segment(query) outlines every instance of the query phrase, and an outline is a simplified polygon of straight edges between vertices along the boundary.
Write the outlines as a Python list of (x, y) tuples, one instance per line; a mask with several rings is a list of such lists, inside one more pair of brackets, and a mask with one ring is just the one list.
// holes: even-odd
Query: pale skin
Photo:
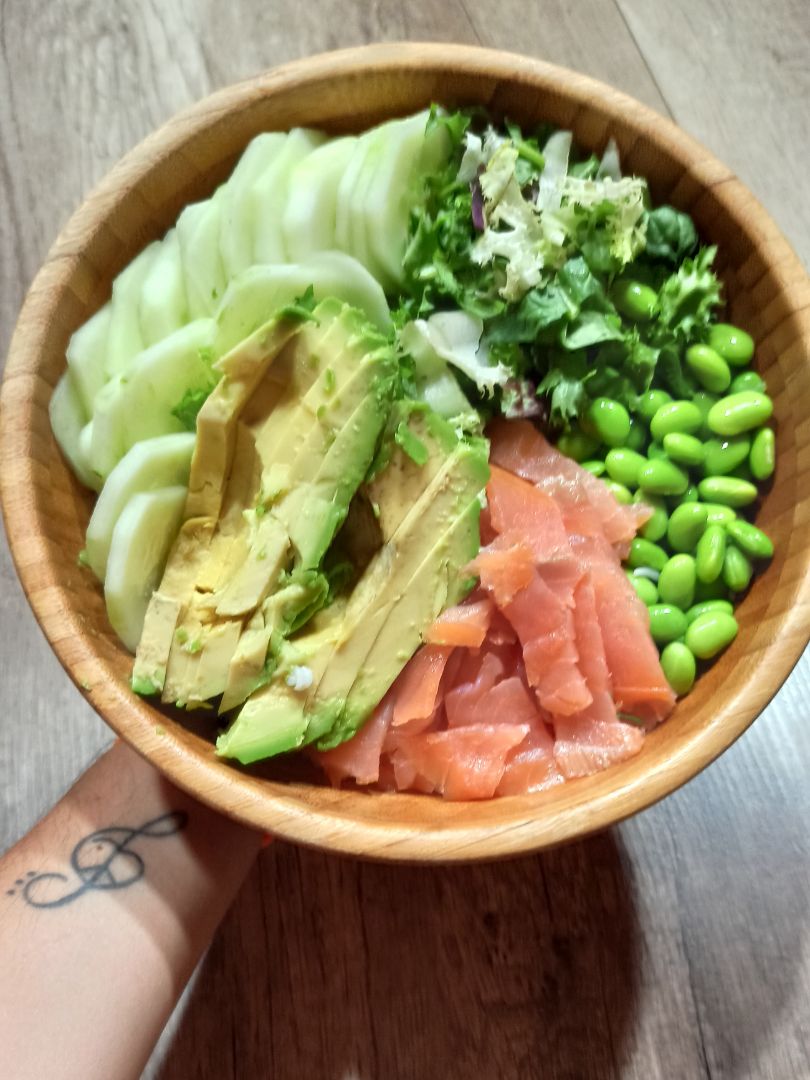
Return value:
[(262, 835), (222, 817), (175, 789), (124, 743), (116, 742), (83, 776), (39, 824), (0, 859), (0, 1041), (3, 1074), (19, 1080), (127, 1080), (139, 1076), (183, 988), (261, 848)]

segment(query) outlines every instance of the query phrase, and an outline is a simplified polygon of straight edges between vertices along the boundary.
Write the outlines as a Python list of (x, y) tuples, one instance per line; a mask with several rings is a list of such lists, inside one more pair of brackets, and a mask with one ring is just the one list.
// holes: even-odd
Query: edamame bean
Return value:
[(754, 391), (762, 393), (766, 392), (767, 387), (765, 382), (759, 374), (753, 371), (745, 371), (737, 375), (733, 378), (729, 388), (731, 393), (735, 393), (745, 391)]
[(698, 488), (701, 499), (708, 502), (714, 502), (733, 507), (739, 507), (748, 505), (756, 500), (758, 492), (755, 485), (743, 479), (730, 476), (715, 476), (706, 478), (699, 482)]
[(698, 391), (692, 398), (692, 403), (700, 410), (704, 423), (711, 408), (716, 404), (719, 399), (717, 395), (708, 393), (703, 391)]
[(725, 649), (736, 637), (738, 630), (737, 622), (732, 615), (722, 611), (708, 611), (698, 616), (687, 628), (685, 643), (695, 656), (701, 659), (710, 659)]
[(663, 644), (673, 641), (683, 636), (688, 628), (684, 612), (676, 606), (668, 604), (656, 604), (648, 607), (650, 622), (650, 633), (656, 643)]
[(663, 438), (663, 447), (669, 459), (677, 464), (689, 467), (699, 466), (704, 460), (705, 450), (703, 443), (692, 435), (676, 432), (666, 434)]
[(644, 604), (648, 607), (658, 602), (658, 592), (655, 584), (649, 578), (637, 576), (627, 571), (627, 576), (635, 591)]
[(633, 502), (637, 504), (641, 503), (648, 506), (652, 509), (652, 515), (639, 530), (639, 534), (642, 538), (655, 542), (661, 539), (666, 535), (669, 518), (665, 501), (660, 497), (639, 491), (634, 495)]
[(611, 480), (607, 480), (606, 485), (609, 489), (618, 503), (622, 505), (629, 505), (632, 501), (632, 492), (624, 485)]
[(651, 442), (647, 449), (647, 456), (649, 460), (668, 460), (666, 452), (662, 444), (655, 442)]
[(763, 531), (751, 523), (741, 519), (737, 519), (726, 526), (727, 533), (742, 551), (749, 557), (761, 559), (771, 559), (774, 550), (772, 541)]
[(710, 328), (708, 344), (713, 349), (730, 364), (736, 367), (742, 367), (749, 363), (754, 353), (754, 342), (750, 335), (742, 329), (726, 323), (717, 323)]
[(715, 503), (704, 502), (707, 512), (707, 525), (720, 524), (724, 524), (735, 519), (736, 515), (734, 511), (731, 507)]
[(661, 654), (660, 660), (662, 669), (672, 689), (677, 695), (682, 696), (688, 693), (694, 684), (696, 673), (696, 665), (695, 656), (687, 646), (680, 642), (673, 641), (666, 645)]
[(598, 477), (603, 475), (606, 471), (605, 462), (597, 459), (590, 460), (581, 462), (582, 467)]
[(651, 460), (639, 471), (638, 482), (640, 487), (646, 492), (662, 495), (682, 495), (686, 490), (689, 484), (689, 477), (682, 469), (665, 459)]
[(650, 287), (642, 283), (630, 280), (619, 280), (614, 285), (611, 291), (611, 298), (617, 310), (626, 317), (636, 322), (645, 322), (652, 318), (657, 306), (657, 293)]
[(659, 389), (652, 389), (641, 395), (638, 400), (637, 411), (640, 416), (649, 423), (659, 408), (672, 400), (671, 396), (667, 391)]
[(592, 402), (587, 414), (588, 420), (594, 431), (594, 436), (610, 447), (624, 446), (630, 430), (630, 417), (626, 409), (622, 404), (607, 397), (600, 397)]
[(773, 403), (767, 395), (753, 391), (741, 391), (720, 399), (710, 410), (707, 419), (708, 427), (716, 434), (726, 436), (738, 435), (766, 424), (773, 411)]
[(690, 434), (694, 433), (701, 427), (702, 417), (699, 409), (692, 402), (683, 400), (669, 402), (659, 407), (650, 422), (650, 430), (654, 440), (663, 441), (664, 435), (675, 432)]
[(660, 572), (668, 561), (668, 556), (665, 550), (658, 545), (644, 538), (636, 537), (631, 543), (627, 561), (632, 568), (649, 567)]
[(693, 605), (686, 613), (687, 622), (690, 624), (699, 616), (707, 612), (714, 611), (719, 611), (733, 616), (733, 606), (730, 601), (723, 599), (716, 599), (699, 602)]
[(677, 552), (690, 552), (694, 550), (706, 527), (708, 515), (705, 506), (698, 502), (680, 504), (671, 512), (667, 532), (667, 538), (672, 549)]
[(748, 436), (742, 435), (725, 439), (709, 439), (705, 445), (705, 459), (703, 465), (704, 475), (709, 476), (725, 475), (730, 473), (747, 459), (752, 442)]
[(690, 484), (679, 500), (682, 503), (694, 503), (699, 501), (699, 495), (698, 488), (694, 485)]
[(753, 574), (753, 568), (747, 556), (734, 544), (728, 543), (722, 573), (723, 581), (732, 592), (742, 592), (747, 588)]
[(631, 428), (625, 444), (626, 448), (640, 453), (644, 450), (647, 442), (647, 433), (644, 425), (635, 418), (631, 418)]
[(672, 605), (682, 610), (689, 608), (693, 604), (696, 579), (695, 559), (691, 555), (685, 554), (678, 554), (669, 559), (660, 574), (658, 585), (658, 591), (661, 602)]
[(686, 364), (700, 384), (708, 391), (714, 393), (723, 393), (729, 388), (731, 381), (731, 373), (728, 363), (712, 347), (701, 344), (696, 344), (687, 348), (685, 355)]
[(578, 430), (571, 430), (560, 435), (557, 441), (557, 447), (561, 453), (574, 460), (580, 462), (592, 457), (599, 445), (599, 441)]
[(718, 579), (722, 571), (724, 563), (726, 550), (726, 531), (722, 525), (712, 524), (707, 526), (705, 531), (698, 541), (696, 551), (696, 571), (697, 577), (701, 582), (709, 583)]
[(749, 463), (752, 475), (759, 481), (764, 481), (772, 476), (775, 468), (775, 437), (772, 428), (763, 428), (754, 437), (749, 458)]
[(605, 463), (608, 475), (615, 481), (628, 487), (637, 487), (640, 470), (647, 464), (647, 459), (633, 450), (621, 448), (613, 448), (606, 454)]

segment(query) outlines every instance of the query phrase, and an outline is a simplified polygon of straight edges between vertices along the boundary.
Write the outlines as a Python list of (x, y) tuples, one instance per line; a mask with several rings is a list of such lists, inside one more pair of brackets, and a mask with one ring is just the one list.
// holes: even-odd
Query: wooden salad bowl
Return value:
[[(308, 58), (223, 90), (178, 115), (135, 148), (112, 170), (66, 225), (29, 291), (10, 348), (0, 404), (0, 491), (11, 552), (33, 611), (65, 669), (111, 727), (180, 787), (222, 812), (279, 836), (324, 849), (390, 860), (440, 861), (494, 858), (543, 849), (611, 825), (659, 800), (702, 770), (748, 727), (784, 681), (806, 645), (810, 623), (810, 548), (803, 530), (810, 520), (810, 280), (767, 212), (723, 164), (669, 121), (609, 86), (550, 64), (506, 53), (462, 46), (401, 44), (361, 48)], [(778, 455), (776, 477), (757, 519), (775, 542), (775, 556), (738, 608), (739, 637), (631, 761), (535, 795), (464, 804), (416, 795), (337, 790), (283, 763), (247, 770), (214, 757), (211, 721), (160, 710), (128, 690), (131, 660), (108, 625), (101, 588), (77, 563), (93, 500), (68, 469), (51, 434), (47, 403), (63, 369), (68, 338), (109, 296), (112, 279), (139, 250), (173, 224), (184, 205), (207, 195), (227, 176), (248, 140), (260, 131), (307, 125), (337, 132), (360, 130), (386, 118), (415, 111), (435, 101), (449, 106), (478, 103), (527, 124), (546, 121), (572, 130), (582, 146), (601, 150), (609, 134), (617, 140), (624, 170), (647, 177), (655, 202), (669, 202), (692, 215), (704, 240), (717, 243), (731, 320), (747, 329), (757, 341), (757, 363), (775, 403)]]

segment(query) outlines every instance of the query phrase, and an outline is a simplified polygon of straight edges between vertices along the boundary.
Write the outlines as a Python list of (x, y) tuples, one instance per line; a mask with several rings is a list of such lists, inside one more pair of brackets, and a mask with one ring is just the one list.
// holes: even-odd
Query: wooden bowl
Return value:
[[(34, 613), (64, 667), (112, 728), (181, 787), (226, 814), (283, 837), (325, 849), (379, 858), (420, 861), (492, 858), (541, 849), (610, 825), (652, 804), (702, 770), (747, 728), (790, 672), (808, 639), (810, 548), (802, 531), (810, 518), (810, 281), (770, 217), (727, 168), (670, 122), (625, 95), (583, 76), (532, 59), (480, 49), (445, 45), (392, 45), (357, 49), (305, 59), (217, 93), (165, 124), (119, 163), (68, 222), (31, 287), (12, 340), (0, 405), (0, 487), (10, 547)], [(161, 712), (128, 690), (131, 658), (118, 643), (107, 622), (101, 590), (76, 562), (93, 500), (68, 471), (51, 434), (47, 406), (72, 332), (108, 298), (112, 279), (139, 249), (170, 227), (184, 204), (209, 194), (228, 174), (247, 141), (259, 131), (310, 124), (333, 132), (359, 130), (390, 116), (413, 112), (435, 100), (448, 105), (480, 103), (525, 123), (548, 121), (572, 130), (583, 147), (601, 148), (610, 134), (617, 139), (624, 169), (647, 177), (656, 202), (670, 202), (693, 215), (704, 240), (718, 243), (731, 319), (751, 331), (758, 344), (757, 361), (774, 400), (778, 434), (778, 472), (758, 519), (775, 541), (776, 555), (739, 607), (740, 636), (632, 761), (534, 796), (461, 804), (420, 796), (341, 791), (270, 768), (246, 771), (216, 759), (206, 723)]]

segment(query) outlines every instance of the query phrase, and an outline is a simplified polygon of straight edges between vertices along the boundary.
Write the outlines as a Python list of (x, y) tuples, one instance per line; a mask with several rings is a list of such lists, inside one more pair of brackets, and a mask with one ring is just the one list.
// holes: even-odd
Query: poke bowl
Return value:
[[(220, 91), (171, 120), (124, 157), (67, 223), (30, 289), (11, 344), (1, 398), (0, 483), (6, 529), (15, 564), (34, 613), (68, 674), (107, 723), (178, 786), (227, 815), (286, 839), (331, 851), (398, 861), (486, 860), (540, 850), (612, 825), (654, 803), (693, 777), (733, 743), (756, 718), (795, 665), (810, 635), (810, 551), (802, 533), (809, 511), (810, 281), (790, 246), (748, 190), (711, 154), (668, 121), (634, 100), (589, 78), (529, 58), (470, 47), (414, 44), (366, 47), (305, 59)], [(100, 585), (79, 561), (95, 499), (70, 470), (52, 433), (48, 407), (65, 368), (70, 337), (109, 299), (116, 276), (151, 242), (167, 234), (185, 207), (207, 198), (228, 178), (249, 141), (261, 133), (303, 128), (340, 136), (425, 110), (436, 102), (446, 110), (480, 107), (529, 129), (545, 124), (570, 132), (583, 151), (601, 153), (612, 138), (625, 172), (646, 179), (653, 205), (669, 205), (691, 217), (703, 244), (717, 246), (715, 268), (724, 288), (725, 318), (756, 341), (756, 369), (767, 385), (777, 437), (775, 472), (761, 499), (755, 522), (773, 541), (773, 554), (733, 612), (740, 632), (662, 723), (647, 733), (639, 753), (596, 773), (533, 792), (490, 799), (449, 801), (425, 794), (329, 786), (313, 769), (281, 759), (253, 766), (216, 756), (211, 724), (200, 714), (165, 708), (131, 689), (132, 656), (112, 630)]]

